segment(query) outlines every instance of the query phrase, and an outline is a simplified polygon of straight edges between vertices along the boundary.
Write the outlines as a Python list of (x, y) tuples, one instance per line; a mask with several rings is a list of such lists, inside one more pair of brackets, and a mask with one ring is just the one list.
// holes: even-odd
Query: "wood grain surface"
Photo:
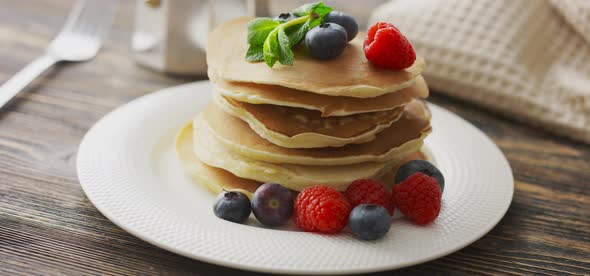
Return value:
[[(175, 78), (155, 73), (136, 66), (130, 58), (129, 43), (133, 17), (133, 1), (121, 1), (122, 5), (114, 27), (103, 51), (91, 62), (62, 65), (49, 72), (29, 86), (13, 104), (0, 111), (0, 275), (72, 275), (76, 274), (137, 275), (161, 274), (168, 275), (256, 275), (252, 273), (207, 264), (173, 254), (144, 242), (120, 229), (99, 213), (84, 195), (76, 176), (75, 159), (77, 148), (85, 132), (100, 118), (114, 108), (133, 99), (159, 89), (191, 81), (199, 78)], [(495, 141), (506, 155), (514, 172), (516, 183), (514, 199), (508, 213), (490, 233), (471, 245), (453, 254), (431, 262), (395, 271), (384, 272), (377, 275), (488, 274), (515, 274), (590, 275), (590, 146), (558, 137), (467, 104), (435, 94), (431, 101), (450, 109), (479, 127)], [(0, 0), (0, 83), (4, 81), (40, 54), (60, 28), (72, 4), (71, 0), (46, 1), (42, 0)]]

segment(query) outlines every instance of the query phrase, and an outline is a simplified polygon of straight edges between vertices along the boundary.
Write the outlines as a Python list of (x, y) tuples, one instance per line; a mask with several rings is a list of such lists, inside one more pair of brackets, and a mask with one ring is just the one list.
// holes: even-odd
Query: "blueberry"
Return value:
[(425, 174), (436, 179), (441, 189), (441, 193), (444, 189), (444, 176), (434, 165), (427, 161), (423, 160), (412, 160), (402, 165), (398, 170), (395, 177), (395, 183), (399, 183), (403, 181), (408, 177), (416, 172), (420, 172)]
[(249, 216), (251, 212), (251, 208), (250, 201), (246, 195), (240, 192), (232, 191), (225, 191), (218, 195), (213, 209), (216, 216), (222, 219), (238, 223), (244, 222)]
[(291, 13), (282, 13), (279, 15), (274, 17), (273, 19), (282, 23), (289, 21), (298, 17)]
[(345, 29), (339, 25), (334, 23), (324, 23), (309, 30), (305, 37), (305, 43), (310, 55), (317, 59), (326, 60), (334, 58), (340, 55), (345, 49), (347, 42), (347, 35)]
[(285, 223), (291, 216), (293, 212), (294, 199), (290, 190), (276, 183), (265, 183), (258, 188), (255, 192), (252, 199), (252, 209), (255, 216), (261, 224), (271, 227), (279, 226)]
[(324, 22), (328, 22), (337, 24), (344, 28), (347, 34), (348, 41), (351, 41), (358, 33), (358, 25), (355, 19), (350, 15), (342, 12), (336, 11), (332, 11), (325, 17)]
[(355, 207), (350, 214), (348, 223), (353, 235), (357, 238), (364, 240), (375, 240), (384, 236), (389, 230), (391, 226), (391, 217), (385, 208), (379, 205), (367, 204), (362, 204)]

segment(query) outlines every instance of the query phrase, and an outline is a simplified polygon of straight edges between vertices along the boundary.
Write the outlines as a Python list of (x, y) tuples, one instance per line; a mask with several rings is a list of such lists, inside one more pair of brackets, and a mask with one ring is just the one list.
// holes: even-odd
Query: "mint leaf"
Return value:
[(324, 5), (321, 1), (311, 12), (316, 14), (322, 19), (333, 10), (333, 8), (329, 6)]
[(318, 19), (320, 18), (316, 19), (311, 19), (311, 20), (310, 24), (309, 29), (311, 29), (315, 27), (320, 25), (322, 23), (322, 19)]
[(269, 18), (258, 18), (249, 22), (247, 26), (248, 30), (248, 35), (247, 40), (249, 47), (245, 55), (246, 61), (255, 62), (264, 60), (269, 67), (273, 67), (277, 60), (282, 64), (289, 65), (293, 64), (294, 55), (291, 48), (300, 43), (310, 29), (321, 24), (328, 13), (332, 11), (332, 7), (324, 5), (323, 2), (317, 2), (304, 5), (291, 12), (298, 17), (292, 19), (288, 21)]
[(329, 6), (325, 6), (323, 2), (314, 2), (316, 3), (312, 3), (306, 4), (296, 9), (292, 12), (295, 15), (300, 17), (302, 16), (316, 14), (322, 19), (331, 11), (333, 10), (333, 8)]
[(332, 7), (326, 6), (322, 3), (320, 1), (319, 5), (315, 6), (315, 8), (311, 11), (312, 15), (311, 17), (312, 21), (310, 23), (309, 29), (313, 28), (321, 24), (326, 16), (334, 9)]
[(319, 5), (323, 5), (323, 2), (314, 2), (316, 3), (311, 3), (305, 4), (292, 11), (293, 14), (300, 17), (301, 16), (308, 15), (312, 13), (314, 9), (316, 9)]
[(246, 53), (246, 60), (250, 62), (254, 62), (263, 61), (264, 59), (263, 46), (261, 45), (250, 45)]
[(279, 56), (279, 62), (284, 65), (293, 65), (293, 61), (294, 57), (291, 47), (290, 39), (285, 32), (284, 28), (280, 27), (278, 31)]
[(278, 58), (279, 52), (278, 38), (277, 35), (278, 31), (276, 29), (271, 32), (270, 33), (266, 39), (263, 46), (263, 53), (264, 59), (266, 63), (269, 67), (273, 67), (273, 66), (276, 62)]
[(312, 19), (308, 19), (303, 25), (297, 25), (290, 28), (288, 28), (286, 32), (289, 37), (291, 47), (292, 47), (298, 44), (305, 36), (305, 35), (309, 29), (310, 24)]
[(263, 45), (270, 32), (274, 30), (278, 26), (282, 23), (276, 21), (271, 18), (258, 18), (249, 22), (247, 26), (248, 30), (248, 43), (251, 45)]

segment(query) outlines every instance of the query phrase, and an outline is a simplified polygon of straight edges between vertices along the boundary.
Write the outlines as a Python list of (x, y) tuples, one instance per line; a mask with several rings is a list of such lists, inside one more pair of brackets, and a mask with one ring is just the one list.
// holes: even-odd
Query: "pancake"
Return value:
[(208, 106), (205, 112), (222, 112), (214, 109), (220, 109), (247, 122), (252, 129), (260, 136), (277, 145), (288, 148), (305, 148), (338, 147), (353, 143), (361, 143), (373, 140), (376, 134), (388, 127), (400, 117), (403, 111), (403, 106), (390, 110), (336, 117), (322, 117), (319, 111), (298, 108), (261, 104), (251, 104), (228, 99), (218, 94), (214, 94), (213, 98), (215, 103)]
[(181, 129), (176, 138), (176, 148), (177, 154), (184, 168), (191, 177), (194, 180), (211, 191), (216, 194), (226, 190), (239, 191), (251, 197), (254, 192), (262, 183), (238, 177), (225, 170), (210, 166), (197, 159), (194, 152), (193, 141), (193, 128), (192, 123)]
[(275, 145), (261, 137), (249, 127), (247, 123), (219, 109), (208, 109), (198, 118), (204, 122), (194, 122), (202, 126), (198, 131), (205, 131), (212, 135), (226, 147), (233, 151), (252, 159), (274, 163), (285, 163), (305, 165), (344, 165), (365, 162), (385, 162), (402, 159), (408, 154), (416, 151), (422, 146), (424, 138), (430, 133), (431, 129), (429, 122), (431, 115), (423, 101), (414, 101), (407, 105), (401, 118), (383, 131), (377, 134), (373, 141), (360, 144), (350, 144), (339, 148), (331, 147), (306, 149), (296, 148), (286, 148)]
[(303, 52), (303, 47), (294, 48), (295, 57), (293, 66), (285, 66), (277, 63), (272, 69), (263, 62), (252, 63), (245, 60), (245, 54), (248, 48), (247, 39), (247, 23), (254, 18), (247, 18), (243, 17), (225, 22), (219, 26), (209, 35), (206, 49), (209, 78), (219, 78), (229, 81), (251, 82), (262, 84), (277, 85), (320, 94), (335, 96), (344, 96), (362, 98), (376, 97), (388, 93), (398, 91), (411, 85), (414, 80), (423, 70), (425, 66), (424, 60), (418, 57), (412, 66), (403, 70), (390, 70), (377, 67), (371, 64), (365, 57), (363, 49), (363, 42), (365, 35), (361, 33), (348, 43), (343, 53), (336, 58), (328, 61), (321, 61), (312, 58)]
[(237, 82), (227, 81), (210, 74), (212, 76), (211, 81), (213, 89), (227, 98), (231, 98), (237, 101), (255, 104), (266, 104), (295, 107), (320, 111), (322, 116), (343, 116), (361, 113), (389, 110), (409, 102), (414, 98), (427, 98), (429, 93), (428, 88), (422, 76), (418, 76), (412, 85), (395, 93), (389, 93), (376, 97), (363, 99), (359, 98), (339, 96), (330, 96), (303, 91), (275, 85), (270, 85), (258, 84), (250, 82)]
[(223, 169), (239, 177), (253, 180), (261, 182), (276, 182), (292, 190), (299, 191), (307, 187), (321, 184), (330, 186), (337, 190), (342, 191), (353, 181), (360, 178), (373, 178), (378, 179), (398, 163), (392, 162), (385, 163), (371, 162), (367, 162), (348, 165), (334, 166), (318, 166), (287, 164), (278, 164), (251, 159), (227, 148), (213, 135), (203, 129), (202, 120), (197, 118), (194, 125), (195, 129), (193, 133), (194, 145), (194, 151), (198, 159), (207, 165)]
[[(176, 145), (177, 154), (181, 163), (187, 172), (195, 181), (209, 190), (213, 193), (217, 194), (224, 190), (233, 190), (242, 192), (251, 198), (256, 188), (263, 183), (239, 177), (223, 169), (212, 167), (203, 163), (197, 159), (193, 150), (193, 127), (191, 122), (181, 130), (177, 136)], [(402, 162), (388, 171), (381, 179), (387, 186), (394, 185), (393, 180), (400, 165), (410, 160), (421, 159), (426, 160), (426, 156), (419, 151), (407, 155)]]

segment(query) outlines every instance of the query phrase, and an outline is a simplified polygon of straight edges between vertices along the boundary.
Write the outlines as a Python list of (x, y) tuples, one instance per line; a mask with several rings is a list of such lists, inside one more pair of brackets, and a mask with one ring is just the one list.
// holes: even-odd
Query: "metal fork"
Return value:
[(4, 106), (32, 81), (50, 67), (58, 62), (67, 61), (71, 62), (84, 61), (91, 59), (96, 55), (110, 26), (116, 11), (118, 0), (78, 0), (75, 4), (67, 19), (65, 24), (60, 32), (50, 44), (43, 55), (29, 64), (1, 86), (0, 87), (0, 109)]

